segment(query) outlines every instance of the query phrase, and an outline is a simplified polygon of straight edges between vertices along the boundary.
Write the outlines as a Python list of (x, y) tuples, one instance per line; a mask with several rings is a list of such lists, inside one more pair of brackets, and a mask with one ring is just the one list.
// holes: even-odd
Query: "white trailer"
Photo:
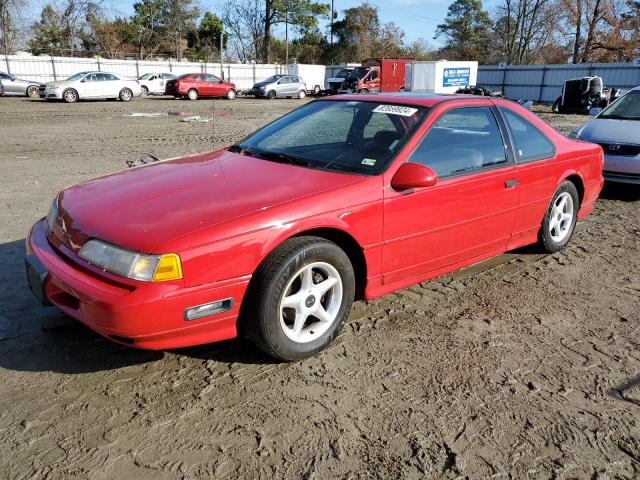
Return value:
[(460, 88), (467, 86), (475, 86), (477, 80), (478, 62), (474, 61), (452, 61), (441, 60), (437, 61), (431, 61), (417, 62), (406, 65), (405, 78), (405, 91), (410, 92), (447, 93), (454, 93)]
[(297, 64), (289, 64), (287, 67), (287, 72), (289, 75), (293, 75), (301, 77), (305, 83), (309, 94), (319, 94), (324, 88), (326, 67), (323, 65)]

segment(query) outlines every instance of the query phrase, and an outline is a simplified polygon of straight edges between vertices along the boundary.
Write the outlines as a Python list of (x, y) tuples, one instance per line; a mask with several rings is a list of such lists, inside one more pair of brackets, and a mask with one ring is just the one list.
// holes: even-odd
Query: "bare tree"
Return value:
[(238, 57), (242, 61), (246, 61), (255, 60), (263, 50), (264, 9), (261, 0), (232, 0), (225, 3), (222, 20), (229, 35), (229, 43), (235, 51)]
[(19, 25), (20, 21), (19, 16), (19, 12), (22, 11), (25, 3), (24, 0), (0, 0), (0, 47), (5, 55), (11, 54), (16, 48), (20, 30)]

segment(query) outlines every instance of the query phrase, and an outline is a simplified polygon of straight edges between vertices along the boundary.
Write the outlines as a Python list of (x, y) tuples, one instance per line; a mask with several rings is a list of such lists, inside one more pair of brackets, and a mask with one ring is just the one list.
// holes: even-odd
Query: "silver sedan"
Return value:
[(307, 90), (306, 83), (299, 77), (291, 75), (273, 75), (262, 82), (256, 83), (248, 93), (249, 95), (253, 95), (257, 98), (261, 97), (265, 97), (269, 99), (275, 99), (276, 97), (293, 98), (293, 97), (301, 99), (305, 98)]
[(105, 72), (80, 72), (62, 81), (52, 82), (40, 85), (40, 97), (49, 100), (63, 100), (68, 103), (72, 103), (79, 100), (90, 99), (118, 99), (125, 102), (129, 101), (136, 96), (141, 96), (142, 92), (141, 86), (137, 80), (124, 78), (116, 74)]
[(604, 165), (604, 177), (606, 181), (640, 185), (640, 87), (635, 87), (603, 110), (593, 109), (591, 113), (597, 116), (574, 130), (569, 136), (573, 138), (600, 144), (604, 151), (605, 156)]
[(4, 72), (0, 72), (0, 80), (5, 89), (4, 96), (28, 96), (34, 98), (38, 97), (39, 82), (37, 81), (21, 79)]

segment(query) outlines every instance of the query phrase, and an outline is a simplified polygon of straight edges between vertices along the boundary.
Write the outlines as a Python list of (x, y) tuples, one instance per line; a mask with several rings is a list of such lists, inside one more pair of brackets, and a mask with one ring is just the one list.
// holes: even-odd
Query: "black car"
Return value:
[(573, 113), (588, 114), (591, 108), (605, 108), (612, 101), (619, 96), (619, 92), (614, 88), (605, 88), (601, 77), (591, 76), (566, 80), (564, 83), (561, 96), (557, 98), (552, 108), (553, 113)]

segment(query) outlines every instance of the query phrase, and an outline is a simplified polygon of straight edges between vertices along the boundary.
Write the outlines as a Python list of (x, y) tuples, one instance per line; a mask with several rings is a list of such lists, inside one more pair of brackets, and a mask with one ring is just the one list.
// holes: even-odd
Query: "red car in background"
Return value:
[(213, 74), (203, 73), (191, 73), (182, 75), (175, 79), (170, 80), (166, 82), (165, 91), (165, 95), (171, 95), (177, 98), (187, 98), (191, 100), (196, 100), (201, 97), (213, 97), (226, 98), (231, 100), (235, 99), (237, 94), (235, 84), (223, 80)]
[(68, 187), (57, 195), (46, 218), (36, 222), (28, 237), (26, 265), (30, 288), (43, 302), (50, 303), (111, 340), (139, 348), (168, 349), (235, 338), (240, 328), (262, 349), (280, 359), (297, 360), (319, 352), (336, 337), (355, 299), (371, 299), (536, 241), (547, 253), (561, 250), (571, 238), (577, 221), (590, 213), (603, 185), (603, 150), (597, 145), (565, 138), (531, 112), (510, 101), (484, 97), (395, 94), (330, 97), (303, 105), (229, 148), (140, 167)]

